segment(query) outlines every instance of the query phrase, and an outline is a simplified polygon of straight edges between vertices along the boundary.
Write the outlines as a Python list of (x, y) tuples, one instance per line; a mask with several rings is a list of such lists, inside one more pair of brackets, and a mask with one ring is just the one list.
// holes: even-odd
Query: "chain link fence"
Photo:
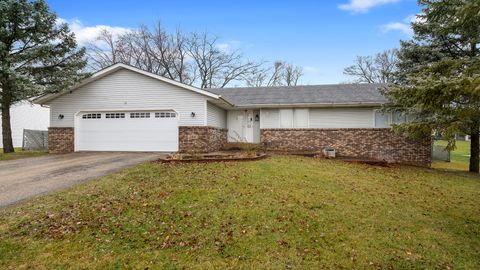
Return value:
[(450, 162), (450, 151), (447, 150), (446, 151), (444, 146), (434, 145), (433, 144), (432, 153), (432, 159), (435, 160), (445, 161)]
[(34, 130), (24, 129), (23, 132), (23, 140), (22, 149), (25, 150), (44, 150), (48, 149), (48, 131), (38, 130)]

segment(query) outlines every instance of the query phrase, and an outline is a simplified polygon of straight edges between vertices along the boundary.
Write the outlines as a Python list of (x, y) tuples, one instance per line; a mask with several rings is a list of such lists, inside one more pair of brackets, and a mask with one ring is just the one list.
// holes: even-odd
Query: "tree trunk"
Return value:
[(470, 172), (479, 173), (480, 147), (480, 132), (479, 130), (480, 128), (478, 124), (476, 124), (471, 133), (471, 140), (470, 159), (469, 170)]
[(8, 104), (2, 104), (1, 108), (2, 120), (2, 128), (3, 148), (3, 152), (6, 153), (13, 153), (14, 151), (11, 129), (10, 116), (10, 106), (11, 105), (6, 102), (3, 102)]

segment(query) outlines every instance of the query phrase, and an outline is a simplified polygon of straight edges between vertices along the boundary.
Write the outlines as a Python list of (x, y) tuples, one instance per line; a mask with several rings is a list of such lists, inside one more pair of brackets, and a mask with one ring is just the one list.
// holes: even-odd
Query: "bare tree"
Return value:
[(296, 85), (303, 74), (303, 69), (300, 67), (291, 65), (293, 64), (288, 64), (283, 65), (285, 66), (284, 71), (284, 75), (283, 75), (285, 83), (288, 86)]
[(271, 68), (267, 68), (263, 66), (259, 66), (259, 67), (251, 72), (252, 73), (245, 76), (244, 76), (243, 80), (247, 86), (252, 87), (256, 87), (267, 86), (270, 78), (269, 75), (270, 77), (269, 71), (270, 73)]
[(104, 68), (112, 64), (119, 62), (120, 56), (120, 46), (118, 38), (115, 37), (112, 32), (111, 32), (106, 29), (102, 29), (100, 33), (96, 38), (94, 42), (90, 42), (87, 46), (87, 52), (90, 67), (95, 70)]
[(396, 69), (397, 57), (398, 49), (391, 49), (377, 54), (373, 56), (358, 56), (354, 65), (349, 66), (344, 69), (344, 74), (353, 77), (354, 82), (365, 83), (391, 83), (395, 81), (395, 73)]
[(139, 68), (180, 82), (205, 88), (222, 88), (235, 82), (240, 84), (271, 85), (296, 85), (302, 74), (302, 69), (280, 61), (275, 62), (272, 68), (266, 68), (263, 62), (256, 62), (245, 59), (239, 51), (232, 51), (221, 49), (216, 38), (204, 33), (197, 33), (185, 34), (178, 29), (175, 33), (170, 33), (163, 29), (159, 22), (152, 30), (145, 26), (141, 26), (136, 30), (116, 36), (106, 29), (102, 31), (96, 40), (88, 45), (88, 53), (91, 66), (94, 70), (103, 68), (116, 63), (125, 63)]
[(151, 41), (153, 48), (148, 51), (151, 56), (163, 69), (162, 75), (171, 79), (177, 80), (183, 83), (192, 84), (196, 81), (196, 70), (188, 54), (188, 37), (182, 33), (178, 28), (174, 34), (168, 34), (161, 26), (159, 22), (156, 26), (154, 31), (151, 35)]
[(294, 86), (298, 84), (299, 80), (303, 75), (303, 71), (301, 67), (290, 64), (283, 61), (275, 61), (272, 67), (267, 68), (263, 67), (255, 70), (251, 75), (246, 77), (244, 80), (247, 85), (251, 87), (270, 86)]
[(222, 88), (233, 81), (240, 80), (257, 69), (261, 64), (248, 60), (244, 60), (242, 55), (237, 51), (230, 52), (220, 49), (217, 45), (217, 37), (211, 37), (206, 33), (199, 34), (197, 33), (192, 33), (188, 41), (188, 49), (189, 55), (195, 63), (198, 70), (198, 74), (199, 84), (201, 88), (208, 88), (217, 87)]

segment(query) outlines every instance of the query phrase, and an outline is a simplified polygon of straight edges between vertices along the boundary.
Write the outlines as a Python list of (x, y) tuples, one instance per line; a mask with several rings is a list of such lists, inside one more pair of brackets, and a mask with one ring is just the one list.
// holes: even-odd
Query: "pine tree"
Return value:
[(401, 111), (412, 117), (411, 122), (395, 126), (397, 131), (414, 136), (422, 136), (429, 135), (434, 131), (440, 133), (449, 141), (448, 148), (453, 149), (455, 145), (455, 134), (462, 133), (471, 135), (471, 153), (469, 171), (479, 173), (480, 96), (480, 0), (419, 0), (423, 12), (412, 25), (414, 32), (413, 40), (401, 42), (401, 48), (399, 52), (398, 76), (399, 82), (384, 90), (391, 103), (384, 108), (388, 111)]
[(87, 75), (80, 71), (86, 66), (85, 49), (77, 49), (75, 37), (66, 24), (59, 24), (55, 13), (51, 11), (44, 0), (1, 0), (0, 5), (0, 105), (2, 118), (3, 149), (5, 153), (14, 152), (12, 141), (10, 119), (10, 106), (16, 102), (43, 94), (57, 92), (70, 86)]

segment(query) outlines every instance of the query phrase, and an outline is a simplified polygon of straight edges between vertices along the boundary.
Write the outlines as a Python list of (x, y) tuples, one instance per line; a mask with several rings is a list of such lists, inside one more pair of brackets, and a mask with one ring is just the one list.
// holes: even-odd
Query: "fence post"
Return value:
[(25, 150), (25, 129), (23, 129), (22, 132), (22, 150)]

